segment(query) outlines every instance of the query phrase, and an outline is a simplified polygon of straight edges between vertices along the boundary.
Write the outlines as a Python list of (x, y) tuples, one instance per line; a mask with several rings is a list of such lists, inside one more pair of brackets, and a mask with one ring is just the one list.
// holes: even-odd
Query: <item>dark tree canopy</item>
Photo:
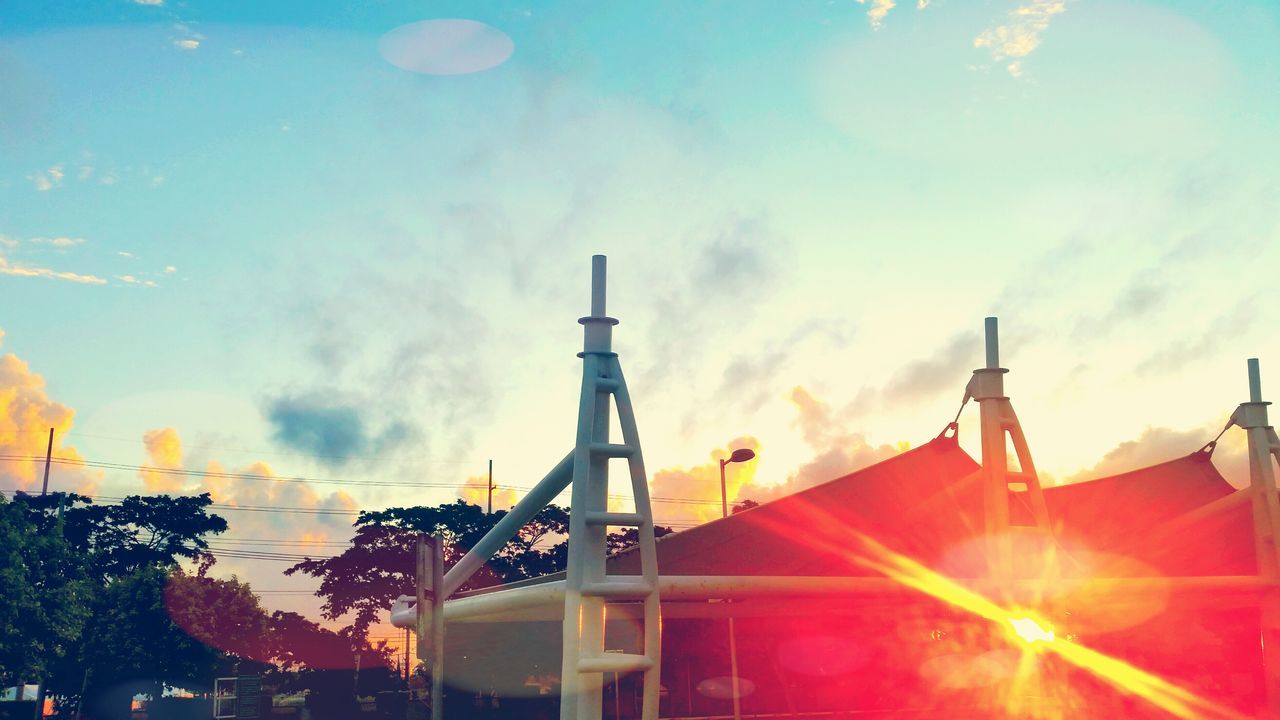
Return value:
[(208, 493), (192, 496), (128, 496), (115, 505), (97, 505), (85, 496), (68, 493), (50, 493), (44, 497), (18, 493), (13, 502), (26, 508), (33, 522), (42, 533), (52, 531), (61, 506), (63, 535), (74, 550), (92, 559), (91, 566), (101, 582), (154, 564), (169, 565), (183, 559), (197, 560), (208, 552), (206, 535), (224, 533), (228, 526), (225, 519), (207, 511), (212, 502)]
[[(359, 514), (352, 546), (334, 558), (303, 561), (285, 571), (287, 575), (299, 572), (322, 579), (319, 594), (326, 598), (323, 610), (327, 618), (338, 618), (354, 611), (353, 627), (363, 636), (370, 624), (376, 622), (398, 596), (414, 594), (416, 536), (421, 533), (440, 533), (445, 540), (444, 555), (446, 567), (451, 567), (507, 513), (501, 510), (488, 515), (481, 507), (460, 500), (434, 507), (393, 508)], [(535, 515), (462, 589), (474, 589), (563, 571), (567, 559), (568, 509), (552, 504)], [(633, 545), (637, 536), (635, 530), (609, 535), (610, 551)], [(655, 528), (657, 536), (671, 532), (669, 528)]]
[(90, 588), (85, 581), (81, 560), (58, 532), (41, 532), (24, 507), (0, 497), (0, 583), (4, 599), (0, 604), (0, 687), (24, 679), (41, 676), (55, 667), (78, 636), (88, 615), (85, 600)]

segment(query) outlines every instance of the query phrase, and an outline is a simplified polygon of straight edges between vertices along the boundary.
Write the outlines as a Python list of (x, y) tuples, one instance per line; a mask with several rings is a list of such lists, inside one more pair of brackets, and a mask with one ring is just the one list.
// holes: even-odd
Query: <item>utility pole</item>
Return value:
[(493, 490), (494, 489), (493, 482), (493, 462), (491, 458), (488, 462), (488, 508), (487, 512), (491, 515), (493, 510), (492, 508)]
[[(47, 496), (51, 463), (51, 456), (55, 429), (50, 426), (49, 431), (41, 497)], [(42, 720), (46, 693), (45, 684), (41, 678), (37, 683), (36, 698), (36, 704), (34, 714), (34, 720)], [(22, 686), (20, 683), (18, 700), (22, 700), (21, 693)], [(59, 518), (61, 515), (61, 503), (58, 512)]]
[(42, 495), (47, 495), (50, 470), (52, 448), (54, 437), (54, 428), (50, 427), (49, 432), (43, 480)]

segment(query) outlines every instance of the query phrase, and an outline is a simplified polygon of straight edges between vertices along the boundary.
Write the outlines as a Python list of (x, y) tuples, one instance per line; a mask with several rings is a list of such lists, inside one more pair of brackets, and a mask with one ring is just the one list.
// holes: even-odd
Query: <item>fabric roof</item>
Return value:
[[(952, 437), (943, 436), (882, 462), (748, 510), (658, 540), (659, 571), (665, 575), (778, 575), (841, 576), (878, 574), (851, 559), (852, 538), (860, 533), (944, 574), (957, 578), (981, 574), (979, 540), (982, 528), (982, 487), (975, 473), (981, 468)], [(1108, 568), (1117, 574), (1231, 575), (1256, 573), (1249, 506), (1245, 504), (1165, 538), (1149, 538), (1149, 533), (1163, 523), (1236, 491), (1213, 466), (1209, 452), (1199, 451), (1171, 461), (1095, 480), (1043, 489), (1058, 543), (1069, 553), (1096, 552), (1116, 555), (1136, 562)], [(639, 574), (639, 556), (633, 549), (609, 558), (608, 573)], [(1032, 525), (1028, 509), (1016, 493), (1011, 503), (1011, 523)], [(1029, 536), (1014, 543), (1036, 543)]]
[[(944, 435), (913, 449), (844, 476), (721, 519), (657, 539), (658, 565), (662, 576), (864, 576), (881, 574), (859, 560), (858, 544), (868, 538), (950, 577), (977, 577), (986, 573), (982, 554), (982, 488), (976, 472), (981, 468), (959, 445), (955, 435)], [(1077, 566), (1074, 571), (1114, 576), (1139, 575), (1240, 575), (1256, 573), (1249, 504), (1245, 503), (1170, 536), (1150, 537), (1151, 532), (1164, 522), (1235, 492), (1212, 464), (1209, 452), (1199, 451), (1175, 460), (1095, 480), (1043, 489), (1058, 546)], [(623, 575), (640, 574), (639, 556), (634, 547), (608, 558), (607, 573)], [(1016, 535), (1014, 544), (1040, 559), (1047, 540), (1038, 533), (1026, 532)], [(1031, 525), (1026, 504), (1015, 494), (1011, 502), (1011, 524)], [(1104, 568), (1080, 568), (1104, 557), (1123, 559)], [(563, 579), (559, 573), (502, 587)]]

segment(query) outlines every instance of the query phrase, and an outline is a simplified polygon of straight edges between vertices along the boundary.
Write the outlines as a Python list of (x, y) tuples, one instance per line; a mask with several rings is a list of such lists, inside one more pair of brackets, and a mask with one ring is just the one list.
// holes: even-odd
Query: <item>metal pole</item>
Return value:
[(472, 547), (446, 574), (443, 586), (437, 586), (433, 589), (445, 600), (454, 593), (500, 549), (531, 519), (569, 485), (572, 479), (574, 453), (570, 452), (523, 498)]
[[(740, 686), (734, 617), (730, 614), (728, 618), (728, 627), (731, 681), (731, 688), (733, 707), (733, 720), (741, 720), (741, 709)], [(722, 459), (720, 463), (720, 468), (722, 499), (722, 517), (727, 518), (728, 514), (725, 472), (726, 461)]]
[[(41, 497), (47, 495), (51, 462), (51, 456), (55, 429), (50, 426), (49, 431), (45, 465), (44, 470)], [(43, 709), (46, 692), (46, 688), (42, 678), (37, 681), (36, 700), (34, 715), (34, 720), (41, 720), (44, 714)], [(58, 510), (58, 516), (61, 517), (61, 503)]]
[(726, 481), (726, 469), (727, 460), (722, 459), (719, 461), (720, 471), (720, 481), (722, 497), (722, 517), (728, 517)]
[(493, 462), (490, 458), (488, 462), (488, 498), (487, 513), (491, 515), (493, 511), (492, 503), (493, 497)]
[(1260, 376), (1259, 358), (1249, 358), (1247, 362), (1250, 402), (1256, 403), (1262, 402)]
[(440, 590), (444, 587), (443, 572), (444, 559), (443, 550), (443, 537), (436, 533), (431, 544), (431, 585), (433, 589), (431, 596), (431, 633), (432, 657), (431, 720), (442, 720), (443, 714), (444, 656), (444, 635), (445, 631), (443, 606), (445, 597)]
[(43, 479), (42, 496), (47, 494), (49, 479), (51, 459), (52, 448), (54, 437), (54, 428), (50, 427), (49, 432), (48, 443), (46, 455), (46, 459)]

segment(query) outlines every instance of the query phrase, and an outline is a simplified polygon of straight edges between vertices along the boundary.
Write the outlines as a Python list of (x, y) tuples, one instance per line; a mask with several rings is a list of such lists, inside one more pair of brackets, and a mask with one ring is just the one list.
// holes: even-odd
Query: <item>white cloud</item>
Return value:
[(164, 0), (133, 0), (134, 3), (139, 5), (154, 6), (164, 6)]
[(989, 48), (993, 59), (998, 62), (1012, 60), (1006, 67), (1012, 76), (1019, 77), (1022, 73), (1021, 59), (1026, 57), (1041, 44), (1041, 36), (1048, 27), (1053, 16), (1063, 13), (1066, 9), (1066, 0), (1030, 0), (1009, 13), (1006, 23), (984, 31), (973, 40), (974, 47)]
[(33, 183), (37, 191), (46, 192), (61, 186), (65, 174), (60, 163), (44, 171), (38, 171), (25, 177)]
[[(894, 0), (858, 0), (859, 4), (866, 4), (870, 2), (871, 6), (867, 13), (871, 26), (875, 29), (879, 29), (883, 26), (883, 22), (889, 11), (896, 6)], [(918, 6), (922, 8), (927, 4), (927, 0)]]
[(97, 276), (64, 271), (59, 271), (48, 268), (24, 266), (11, 264), (6, 258), (0, 257), (0, 275), (5, 275), (25, 277), (40, 277), (86, 284), (105, 284), (106, 280)]
[(89, 165), (82, 165), (79, 170), (78, 176), (80, 180), (85, 180), (89, 179), (92, 175), (94, 171), (94, 167)]
[(126, 251), (117, 251), (117, 255), (123, 257), (128, 258), (132, 258), (135, 256), (131, 253)]
[(163, 273), (169, 274), (176, 273), (177, 270), (175, 266), (169, 265), (164, 268)]
[(0, 246), (11, 249), (17, 247), (19, 244), (19, 240), (6, 235), (0, 234)]
[(173, 42), (176, 47), (186, 50), (196, 50), (200, 45), (200, 40), (191, 38), (174, 40)]
[(151, 280), (144, 279), (133, 275), (117, 275), (115, 278), (125, 284), (151, 288), (158, 287), (158, 284)]
[(72, 247), (84, 243), (84, 238), (74, 238), (61, 236), (52, 238), (38, 237), (31, 238), (29, 242), (36, 244), (44, 244), (56, 247)]

